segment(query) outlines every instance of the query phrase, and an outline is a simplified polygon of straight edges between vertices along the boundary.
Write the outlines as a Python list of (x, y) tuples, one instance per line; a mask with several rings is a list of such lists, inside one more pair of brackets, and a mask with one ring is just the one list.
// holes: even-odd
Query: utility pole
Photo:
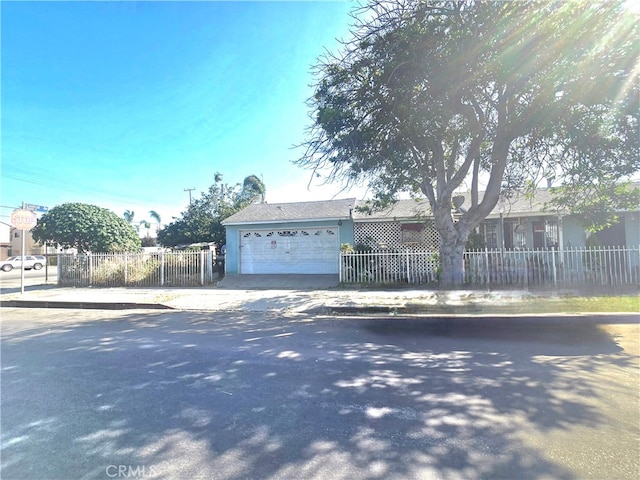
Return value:
[(195, 190), (195, 188), (185, 188), (184, 191), (188, 191), (189, 193), (189, 205), (191, 205), (192, 201), (192, 196), (191, 192)]

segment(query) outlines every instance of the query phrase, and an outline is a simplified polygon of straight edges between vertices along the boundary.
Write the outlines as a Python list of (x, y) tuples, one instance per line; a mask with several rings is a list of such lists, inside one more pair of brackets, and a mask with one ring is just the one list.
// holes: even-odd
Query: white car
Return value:
[[(0, 271), (8, 272), (15, 268), (20, 268), (22, 264), (22, 256), (11, 256), (7, 260), (0, 262)], [(24, 269), (27, 270), (32, 269), (39, 270), (43, 267), (45, 260), (47, 259), (43, 260), (34, 256), (24, 256)]]

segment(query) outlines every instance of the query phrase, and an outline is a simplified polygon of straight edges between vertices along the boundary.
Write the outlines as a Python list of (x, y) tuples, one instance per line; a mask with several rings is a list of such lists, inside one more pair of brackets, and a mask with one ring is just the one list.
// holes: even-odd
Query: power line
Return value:
[[(18, 173), (6, 172), (4, 165), (1, 174), (2, 177), (30, 184), (49, 187), (53, 190), (81, 194), (87, 194), (87, 190), (79, 187), (75, 184), (61, 180), (57, 180), (53, 183), (50, 179), (54, 175), (45, 173), (43, 174), (21, 174), (20, 168), (12, 168), (12, 170), (18, 170)], [(137, 197), (127, 194), (114, 194), (114, 192), (91, 187), (91, 194), (99, 193), (103, 199), (121, 203), (131, 203), (142, 204), (151, 208), (156, 205), (148, 202), (148, 198), (144, 197)]]

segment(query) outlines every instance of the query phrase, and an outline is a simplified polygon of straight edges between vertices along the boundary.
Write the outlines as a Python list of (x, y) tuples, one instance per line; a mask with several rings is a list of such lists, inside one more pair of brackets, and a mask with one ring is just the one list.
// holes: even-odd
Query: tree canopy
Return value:
[(181, 217), (173, 221), (158, 232), (158, 240), (161, 245), (169, 247), (205, 242), (211, 242), (221, 245), (225, 243), (225, 228), (220, 223), (229, 216), (255, 201), (264, 201), (265, 187), (262, 181), (254, 175), (246, 177), (242, 184), (230, 185), (222, 182), (222, 174), (216, 173), (214, 177), (214, 182), (209, 188), (207, 192), (202, 192), (200, 197), (193, 200), (186, 211), (182, 212)]
[[(368, 182), (375, 195), (374, 207), (394, 200), (401, 191), (428, 198), (441, 239), (440, 250), (444, 283), (462, 283), (462, 256), (468, 236), (493, 209), (502, 193), (530, 188), (542, 179), (554, 177), (567, 186), (588, 185), (596, 192), (605, 192), (640, 169), (638, 122), (638, 15), (625, 9), (625, 2), (555, 1), (503, 2), (401, 0), (391, 2), (373, 0), (355, 12), (352, 36), (341, 51), (325, 55), (316, 66), (317, 83), (310, 103), (313, 121), (304, 155), (297, 163), (327, 176), (327, 181)], [(452, 196), (467, 188), (468, 208), (459, 215), (453, 215)], [(560, 206), (577, 211), (575, 199)]]
[(107, 252), (111, 253), (124, 252), (134, 252), (140, 249), (140, 241), (134, 228), (126, 221), (109, 210), (94, 205), (79, 203), (65, 203), (55, 207), (43, 215), (31, 232), (34, 240), (42, 243), (47, 242), (54, 243), (65, 248), (77, 248), (79, 252)]

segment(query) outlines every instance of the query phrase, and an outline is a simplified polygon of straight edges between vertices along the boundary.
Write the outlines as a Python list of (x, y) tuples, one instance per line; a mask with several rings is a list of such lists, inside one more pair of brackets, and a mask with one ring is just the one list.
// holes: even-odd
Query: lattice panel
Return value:
[(425, 223), (424, 228), (420, 231), (402, 231), (402, 223), (398, 222), (385, 222), (373, 223), (355, 223), (354, 234), (355, 245), (365, 245), (376, 250), (382, 249), (420, 251), (429, 250), (438, 251), (440, 241), (440, 237), (434, 227), (432, 222)]

